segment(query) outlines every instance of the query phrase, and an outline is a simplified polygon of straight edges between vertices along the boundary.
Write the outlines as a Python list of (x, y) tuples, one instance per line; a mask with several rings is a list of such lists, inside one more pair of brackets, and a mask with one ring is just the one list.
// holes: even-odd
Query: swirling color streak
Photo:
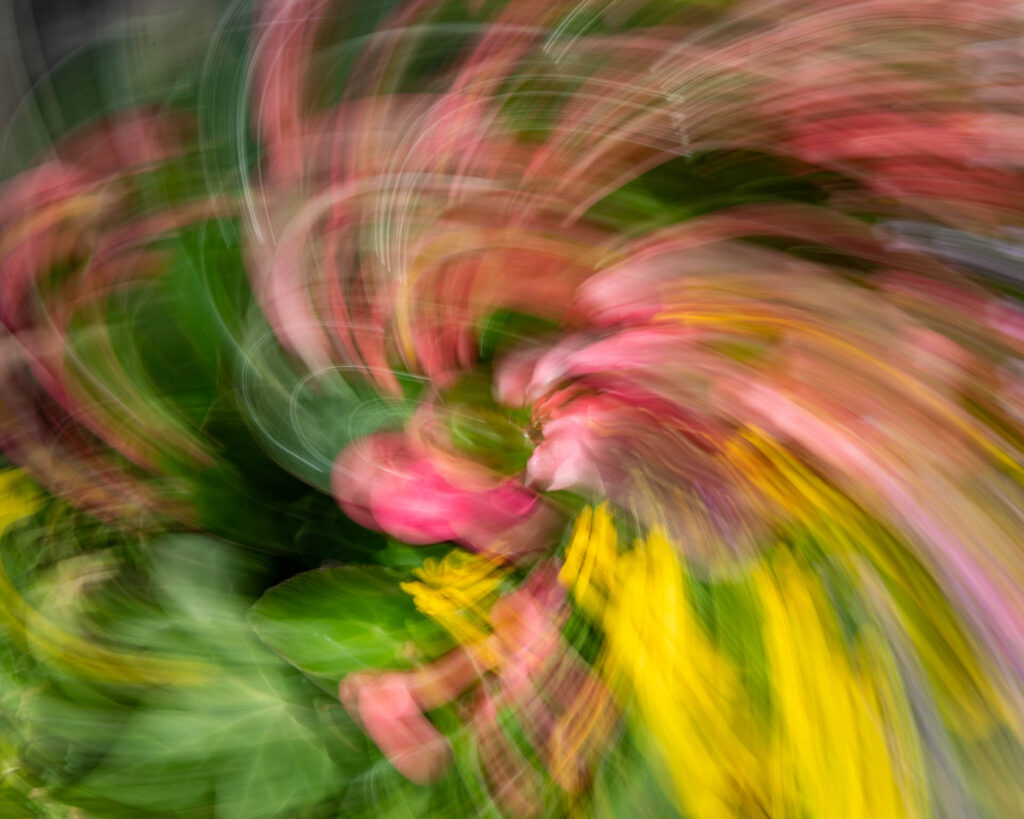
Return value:
[[(449, 546), (397, 571), (391, 585), (432, 635), (384, 664), (364, 663), (328, 678), (346, 715), (389, 767), (420, 789), (459, 778), (476, 783), (435, 815), (628, 815), (629, 804), (696, 817), (1024, 816), (1024, 138), (1024, 12), (1010, 0), (911, 0), (716, 2), (602, 0), (441, 3), (411, 0), (357, 24), (353, 4), (295, 0), (257, 4), (240, 73), (254, 154), (240, 183), (152, 201), (145, 194), (154, 172), (204, 166), (203, 122), (170, 106), (133, 107), (82, 125), (7, 184), (0, 202), (0, 439), (8, 457), (50, 494), (126, 531), (206, 530), (205, 505), (190, 477), (217, 468), (228, 445), (169, 403), (123, 344), (116, 306), (176, 265), (171, 239), (197, 227), (233, 225), (252, 305), (238, 314), (215, 304), (229, 366), (219, 387), (237, 403), (257, 443), (286, 471), (333, 499), (351, 521), (399, 546)], [(81, 674), (135, 685), (202, 686), (214, 671), (203, 661), (95, 647), (49, 621), (0, 572), (0, 618), (43, 654)]]

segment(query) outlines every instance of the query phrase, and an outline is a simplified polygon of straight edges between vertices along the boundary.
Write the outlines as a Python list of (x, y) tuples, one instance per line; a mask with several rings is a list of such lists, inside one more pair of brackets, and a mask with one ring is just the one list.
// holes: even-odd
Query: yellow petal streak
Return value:
[[(928, 807), (918, 739), (890, 652), (870, 629), (864, 629), (849, 646), (841, 634), (820, 579), (785, 551), (753, 568), (746, 580), (752, 598), (759, 602), (770, 705), (768, 716), (757, 708), (742, 669), (714, 641), (698, 617), (678, 550), (657, 529), (628, 549), (620, 549), (613, 520), (606, 506), (585, 510), (577, 520), (560, 576), (583, 612), (601, 626), (606, 637), (597, 668), (627, 710), (632, 706), (660, 750), (680, 808), (695, 819), (759, 816), (796, 817), (912, 817), (928, 815)], [(719, 622), (721, 632), (745, 627), (742, 623)]]
[(442, 559), (428, 558), (420, 568), (413, 571), (420, 581), (401, 583), (401, 589), (413, 597), (417, 609), (434, 619), (458, 642), (465, 645), (480, 643), (490, 635), (489, 611), (508, 568), (484, 557), (459, 549), (454, 549)]

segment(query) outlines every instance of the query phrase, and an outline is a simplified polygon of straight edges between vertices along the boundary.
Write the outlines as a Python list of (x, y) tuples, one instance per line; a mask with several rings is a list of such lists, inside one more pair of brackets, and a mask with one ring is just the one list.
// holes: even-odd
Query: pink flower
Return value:
[(711, 560), (721, 553), (746, 552), (755, 541), (759, 522), (744, 480), (719, 455), (729, 427), (654, 392), (623, 374), (619, 376), (581, 377), (575, 387), (564, 388), (539, 401), (533, 409), (542, 436), (525, 469), (531, 484), (548, 491), (571, 490), (596, 498), (606, 498), (629, 510), (648, 525), (662, 525), (692, 553)]
[(698, 329), (674, 325), (629, 327), (606, 337), (575, 333), (547, 349), (530, 349), (512, 354), (500, 363), (496, 372), (495, 391), (497, 399), (511, 406), (523, 405), (536, 402), (564, 381), (600, 373), (648, 371), (655, 373), (664, 372), (665, 368), (677, 367), (685, 354), (692, 352), (701, 335)]
[(356, 697), (355, 711), (367, 732), (396, 769), (409, 780), (422, 785), (430, 784), (442, 776), (450, 761), (451, 751), (446, 739), (428, 720), (410, 690), (412, 681), (410, 675), (394, 673), (368, 679), (360, 688)]
[(339, 698), (355, 720), (360, 723), (395, 768), (405, 777), (419, 784), (429, 784), (440, 778), (452, 760), (448, 740), (430, 721), (425, 713), (453, 700), (479, 681), (483, 673), (492, 664), (500, 682), (496, 700), (480, 697), (473, 716), (474, 731), (486, 731), (493, 714), (488, 706), (494, 702), (526, 702), (534, 697), (533, 675), (563, 657), (564, 589), (558, 584), (556, 566), (547, 563), (534, 572), (521, 588), (502, 597), (491, 610), (495, 632), (488, 640), (488, 649), (478, 655), (461, 646), (433, 662), (411, 671), (375, 672), (355, 672), (339, 683)]
[(459, 647), (433, 662), (412, 671), (379, 672), (369, 671), (350, 674), (339, 685), (339, 697), (354, 720), (359, 722), (396, 769), (410, 780), (419, 784), (428, 784), (440, 778), (451, 762), (451, 750), (447, 740), (427, 718), (425, 712), (448, 703), (477, 681), (480, 671), (473, 656), (464, 647)]
[[(551, 523), (551, 514), (537, 494), (517, 481), (495, 477), (488, 483), (481, 482), (481, 471), (469, 464), (463, 473), (449, 465), (446, 469), (437, 458), (417, 449), (408, 437), (395, 433), (380, 433), (362, 439), (344, 450), (335, 463), (332, 478), (333, 491), (343, 511), (362, 525), (382, 531), (408, 543), (420, 545), (454, 540), (476, 550), (504, 554), (529, 552), (536, 548), (536, 538), (530, 536)], [(520, 542), (507, 542), (512, 532), (522, 535)]]

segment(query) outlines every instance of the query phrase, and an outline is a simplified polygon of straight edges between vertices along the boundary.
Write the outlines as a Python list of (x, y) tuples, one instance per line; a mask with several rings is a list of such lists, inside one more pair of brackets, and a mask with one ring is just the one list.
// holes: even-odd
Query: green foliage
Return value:
[(834, 186), (855, 184), (835, 173), (823, 171), (792, 159), (749, 151), (706, 151), (673, 159), (635, 178), (593, 206), (588, 213), (589, 218), (614, 228), (640, 234), (725, 208), (754, 203), (783, 202), (810, 204), (824, 204)]
[(598, 819), (616, 819), (623, 816), (651, 819), (678, 816), (679, 812), (669, 795), (673, 791), (660, 755), (639, 718), (629, 724), (631, 729), (619, 742), (611, 746), (598, 765), (592, 790), (589, 796), (590, 808), (588, 814)]
[(374, 566), (347, 566), (339, 568), (316, 570), (299, 575), (268, 591), (252, 609), (248, 617), (253, 628), (267, 645), (291, 663), (330, 689), (344, 676), (354, 671), (370, 668), (408, 668), (419, 654), (416, 641), (444, 645), (441, 636), (424, 616), (417, 612), (410, 596), (401, 590), (399, 582), (408, 577), (398, 572)]
[[(149, 543), (141, 555), (115, 534), (98, 550), (88, 550), (104, 542), (100, 538), (77, 542), (87, 550), (51, 565), (63, 571), (16, 572), (24, 599), (42, 605), (77, 582), (81, 594), (66, 618), (47, 610), (51, 623), (114, 650), (129, 664), (137, 656), (201, 668), (198, 677), (178, 682), (126, 685), (95, 677), (65, 658), (55, 666), (46, 655), (21, 651), (9, 622), (0, 645), (0, 698), (7, 723), (3, 753), (18, 776), (0, 784), (0, 797), (14, 803), (43, 786), (59, 816), (63, 806), (77, 806), (91, 815), (107, 817), (225, 817), (241, 819), (276, 816), (331, 816), (348, 780), (359, 772), (336, 765), (336, 738), (324, 728), (323, 709), (335, 703), (255, 638), (245, 615), (266, 568), (260, 560), (225, 543), (201, 536), (166, 536)], [(4, 553), (17, 561), (47, 513), (41, 513), (33, 524), (11, 528), (4, 540)], [(88, 579), (99, 562), (105, 570), (90, 584), (71, 576), (76, 561)], [(15, 601), (6, 598), (3, 610), (11, 611)]]

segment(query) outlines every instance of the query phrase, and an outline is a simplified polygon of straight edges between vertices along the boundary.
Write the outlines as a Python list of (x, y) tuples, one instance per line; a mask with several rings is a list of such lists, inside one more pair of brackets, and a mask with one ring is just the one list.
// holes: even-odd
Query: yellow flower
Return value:
[[(685, 567), (674, 545), (657, 529), (621, 552), (611, 516), (605, 506), (586, 511), (578, 518), (560, 577), (583, 612), (603, 628), (605, 642), (596, 668), (629, 711), (631, 705), (659, 751), (681, 810), (696, 819), (761, 815), (808, 818), (924, 816), (928, 811), (920, 744), (891, 651), (870, 628), (865, 628), (850, 647), (844, 642), (820, 579), (783, 550), (753, 568), (737, 586), (761, 621), (762, 668), (741, 668), (714, 642), (695, 612)], [(752, 671), (764, 675), (770, 694), (770, 715), (758, 709), (747, 683)], [(728, 606), (715, 609), (719, 634), (749, 630), (749, 619), (731, 619)]]
[(0, 535), (10, 525), (36, 512), (41, 503), (41, 497), (37, 489), (25, 476), (24, 472), (18, 469), (7, 469), (0, 472)]
[(488, 612), (496, 597), (499, 586), (509, 569), (487, 558), (459, 549), (454, 549), (442, 559), (428, 558), (420, 569), (413, 570), (420, 582), (401, 583), (401, 589), (413, 597), (417, 609), (434, 619), (459, 642), (467, 645), (482, 641), (491, 634)]
[(764, 613), (763, 630), (774, 708), (768, 764), (770, 783), (767, 806), (769, 815), (780, 817), (902, 817), (927, 815), (927, 795), (923, 786), (921, 752), (908, 705), (891, 656), (869, 627), (847, 650), (820, 581), (783, 551), (771, 568), (762, 565), (754, 576)]
[(985, 668), (953, 608), (925, 567), (904, 547), (854, 503), (762, 431), (752, 427), (743, 430), (729, 451), (729, 456), (763, 494), (777, 504), (789, 518), (810, 533), (818, 543), (827, 544), (839, 565), (860, 582), (883, 582), (894, 627), (902, 631), (928, 675), (943, 721), (963, 737), (987, 734), (997, 722), (1007, 723), (1019, 738), (1024, 732), (1013, 720), (1014, 710), (1006, 705), (1007, 695)]
[(735, 669), (718, 651), (697, 620), (689, 599), (682, 567), (672, 544), (658, 530), (635, 544), (633, 550), (620, 554), (614, 524), (606, 506), (584, 512), (578, 520), (559, 579), (568, 586), (581, 609), (603, 626), (606, 642), (597, 668), (608, 684), (627, 703), (633, 701), (664, 759), (682, 809), (696, 817), (743, 816), (758, 774), (758, 760), (737, 729), (738, 683)]

